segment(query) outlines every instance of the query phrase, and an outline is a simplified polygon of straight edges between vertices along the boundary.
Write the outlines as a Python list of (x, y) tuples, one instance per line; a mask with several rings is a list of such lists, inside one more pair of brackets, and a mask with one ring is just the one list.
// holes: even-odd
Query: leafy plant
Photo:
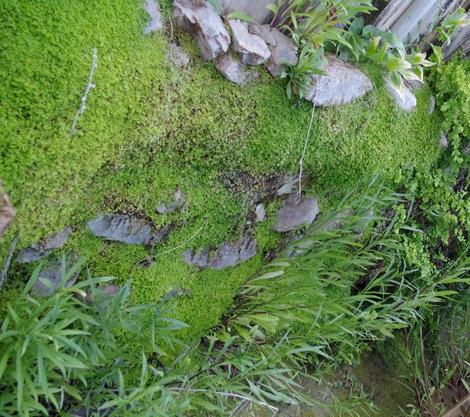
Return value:
[[(417, 415), (425, 417), (436, 417), (442, 415), (470, 394), (470, 346), (468, 335), (470, 328), (469, 300), (468, 285), (458, 286), (460, 293), (444, 304), (431, 310), (405, 333), (402, 344), (395, 344), (394, 349), (399, 358), (407, 367), (407, 381), (417, 400), (417, 404), (412, 410), (413, 415)], [(470, 270), (468, 259), (461, 258), (452, 266), (453, 272), (466, 276), (468, 283)]]
[(286, 92), (289, 99), (292, 99), (293, 94), (303, 98), (310, 81), (312, 75), (317, 74), (324, 74), (323, 68), (325, 64), (324, 49), (316, 49), (314, 50), (306, 47), (301, 50), (297, 65), (292, 65), (286, 66), (280, 77), (289, 79), (286, 86)]
[(252, 343), (265, 356), (274, 341), (285, 335), (288, 354), (283, 362), (298, 365), (309, 362), (318, 365), (323, 361), (346, 362), (350, 363), (366, 342), (392, 337), (395, 330), (407, 327), (419, 317), (422, 310), (453, 293), (447, 286), (463, 281), (461, 274), (451, 274), (435, 275), (432, 280), (426, 282), (414, 281), (415, 270), (408, 268), (399, 239), (394, 232), (397, 219), (390, 215), (387, 208), (401, 201), (404, 197), (397, 194), (381, 194), (379, 190), (372, 198), (366, 199), (361, 204), (344, 205), (343, 209), (326, 217), (307, 232), (305, 236), (285, 249), (280, 256), (244, 285), (237, 300), (224, 325), (217, 334), (218, 339), (223, 341), (236, 337)]
[[(142, 324), (148, 322), (153, 335), (151, 345), (155, 351), (161, 352), (160, 342), (170, 343), (174, 341), (172, 330), (182, 327), (180, 323), (163, 318), (161, 308), (156, 306), (130, 306), (129, 301), (129, 286), (125, 286), (112, 298), (97, 287), (109, 282), (112, 278), (88, 278), (68, 288), (64, 285), (81, 267), (82, 261), (67, 269), (64, 257), (61, 266), (61, 281), (63, 285), (53, 296), (47, 298), (31, 296), (30, 291), (40, 278), (40, 267), (35, 270), (27, 284), (15, 302), (7, 306), (7, 312), (0, 325), (0, 415), (7, 417), (48, 415), (52, 412), (67, 409), (75, 402), (83, 402), (86, 388), (104, 368), (111, 367), (117, 358), (125, 359), (126, 352), (116, 338), (116, 331), (130, 332), (135, 342), (142, 340)], [(144, 312), (151, 320), (142, 319)], [(157, 344), (156, 333), (160, 337)]]
[(459, 7), (452, 13), (445, 18), (437, 29), (438, 35), (438, 40), (445, 44), (450, 44), (452, 35), (460, 28), (469, 25), (470, 21), (467, 17), (467, 13), (465, 9), (461, 7)]

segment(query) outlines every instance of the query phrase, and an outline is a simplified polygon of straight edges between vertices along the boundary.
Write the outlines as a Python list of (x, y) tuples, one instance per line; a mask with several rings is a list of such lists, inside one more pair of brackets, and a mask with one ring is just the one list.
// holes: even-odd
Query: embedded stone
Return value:
[(416, 109), (417, 101), (415, 96), (411, 89), (404, 85), (400, 88), (395, 86), (390, 80), (386, 80), (386, 88), (389, 93), (398, 107), (403, 110), (407, 112), (411, 112)]
[(173, 200), (170, 202), (160, 204), (155, 210), (160, 214), (169, 214), (178, 212), (183, 210), (186, 206), (187, 198), (185, 194), (178, 188), (175, 192), (173, 196)]
[(215, 65), (217, 70), (228, 80), (239, 85), (243, 85), (255, 79), (257, 75), (247, 70), (245, 66), (241, 63), (235, 60), (229, 55), (225, 55), (220, 57)]
[[(291, 66), (296, 65), (298, 61), (297, 54), (297, 47), (291, 39), (275, 28), (271, 28), (270, 32), (274, 41), (269, 47), (271, 55), (266, 67), (273, 77), (279, 77), (286, 66)], [(272, 43), (271, 39), (267, 40)]]
[(172, 41), (169, 45), (168, 57), (169, 61), (179, 68), (184, 68), (189, 65), (190, 61), (190, 57), (189, 56), (180, 46), (173, 42)]
[(218, 270), (236, 266), (250, 259), (256, 255), (257, 249), (257, 243), (255, 239), (249, 236), (245, 236), (234, 242), (226, 242), (211, 254), (207, 248), (197, 251), (189, 249), (183, 253), (183, 260), (189, 265), (198, 266), (196, 267)]
[(199, 46), (202, 58), (206, 60), (211, 60), (224, 53), (228, 50), (230, 43), (230, 36), (223, 23), (222, 19), (208, 2), (204, 1), (180, 0), (175, 0), (174, 5), (174, 14), (177, 25), (186, 30), (191, 31)]
[(261, 222), (265, 221), (266, 217), (266, 213), (265, 209), (264, 204), (258, 204), (255, 209), (255, 214), (256, 218), (255, 221), (257, 222)]
[(49, 266), (39, 272), (38, 278), (34, 284), (32, 290), (33, 294), (39, 297), (48, 297), (53, 295), (62, 288), (69, 288), (73, 286), (78, 277), (78, 273), (74, 273), (65, 283), (62, 268), (62, 264), (56, 261), (49, 264)]
[(303, 226), (313, 223), (319, 212), (319, 206), (316, 198), (307, 198), (295, 195), (290, 195), (284, 202), (278, 213), (278, 218), (276, 224), (273, 226), (273, 230), (280, 232), (286, 232), (291, 231)]
[(341, 61), (332, 55), (328, 55), (324, 69), (325, 75), (312, 75), (305, 93), (305, 98), (313, 103), (317, 106), (335, 106), (350, 103), (368, 93), (373, 87), (372, 83), (368, 77), (358, 69), (351, 65)]
[(209, 249), (204, 249), (200, 251), (196, 251), (192, 249), (187, 249), (183, 254), (183, 259), (186, 264), (196, 266), (200, 268), (206, 268), (209, 264)]
[(106, 215), (102, 214), (87, 223), (89, 229), (93, 235), (112, 241), (116, 241), (124, 243), (136, 245), (143, 244), (152, 244), (154, 235), (152, 225), (142, 219), (126, 215), (114, 214)]
[(53, 250), (62, 248), (67, 241), (68, 237), (72, 231), (72, 227), (67, 227), (62, 231), (43, 240), (21, 251), (17, 259), (18, 263), (24, 264), (34, 262), (39, 260), (49, 255)]
[(160, 5), (157, 0), (145, 0), (145, 9), (150, 16), (151, 20), (145, 27), (143, 31), (144, 34), (149, 34), (149, 33), (161, 31), (163, 28), (163, 24)]
[(276, 46), (276, 39), (272, 31), (273, 28), (269, 25), (267, 24), (263, 25), (255, 23), (250, 23), (248, 26), (248, 30), (250, 34), (256, 35), (262, 38), (268, 46)]
[(240, 53), (242, 63), (250, 65), (258, 65), (264, 63), (269, 59), (271, 54), (265, 41), (260, 36), (252, 34), (248, 31), (248, 25), (238, 19), (230, 20), (228, 22), (232, 32), (233, 43), (232, 47), (234, 51)]

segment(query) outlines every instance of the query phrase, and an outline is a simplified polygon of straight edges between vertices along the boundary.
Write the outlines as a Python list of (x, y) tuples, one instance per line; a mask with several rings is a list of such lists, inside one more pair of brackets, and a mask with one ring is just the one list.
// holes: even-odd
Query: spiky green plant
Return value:
[(81, 269), (82, 261), (68, 268), (64, 257), (61, 264), (61, 288), (51, 297), (35, 297), (30, 291), (40, 278), (41, 266), (36, 269), (25, 287), (16, 300), (7, 306), (6, 315), (0, 322), (0, 413), (2, 417), (50, 415), (70, 407), (74, 402), (81, 403), (87, 388), (104, 369), (115, 367), (115, 359), (126, 360), (126, 350), (119, 346), (116, 332), (130, 333), (135, 342), (142, 339), (141, 323), (148, 323), (152, 335), (159, 334), (159, 340), (152, 338), (151, 346), (157, 352), (164, 339), (166, 343), (172, 342), (172, 329), (182, 327), (179, 322), (170, 322), (162, 317), (162, 309), (158, 306), (132, 306), (129, 302), (129, 285), (122, 287), (115, 296), (106, 295), (99, 287), (113, 278), (87, 278), (68, 288), (65, 284)]

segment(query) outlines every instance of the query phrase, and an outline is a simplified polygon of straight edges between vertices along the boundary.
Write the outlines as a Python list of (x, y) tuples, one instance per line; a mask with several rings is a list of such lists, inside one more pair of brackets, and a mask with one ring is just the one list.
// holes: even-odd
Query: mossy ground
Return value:
[[(257, 226), (258, 256), (241, 266), (223, 271), (198, 271), (183, 264), (181, 253), (189, 247), (214, 246), (240, 235), (248, 210), (247, 197), (228, 191), (221, 182), (221, 175), (228, 172), (245, 172), (255, 177), (283, 172), (295, 172), (302, 151), (312, 108), (308, 103), (293, 104), (285, 97), (283, 84), (263, 73), (259, 82), (243, 88), (230, 84), (210, 64), (198, 60), (196, 47), (187, 36), (176, 34), (178, 42), (194, 57), (191, 65), (183, 71), (171, 65), (166, 58), (168, 39), (165, 35), (142, 36), (142, 29), (146, 19), (141, 0), (30, 1), (5, 0), (0, 7), (1, 37), (0, 60), (0, 175), (18, 211), (17, 219), (1, 245), (0, 255), (4, 256), (14, 233), (19, 231), (21, 248), (70, 224), (75, 230), (64, 250), (87, 257), (93, 275), (114, 275), (121, 281), (133, 280), (133, 295), (137, 301), (154, 301), (173, 288), (187, 288), (190, 294), (174, 301), (174, 315), (190, 324), (186, 337), (196, 337), (215, 324), (231, 303), (239, 285), (261, 265), (264, 253), (276, 245), (278, 238), (270, 229), (269, 222)], [(429, 93), (425, 88), (420, 94), (417, 113), (407, 114), (396, 110), (383, 87), (382, 75), (377, 68), (365, 66), (375, 85), (374, 91), (351, 105), (316, 111), (313, 133), (305, 160), (305, 171), (314, 178), (308, 192), (318, 196), (323, 208), (330, 206), (347, 191), (361, 188), (376, 172), (390, 178), (405, 164), (412, 163), (426, 170), (438, 154), (438, 120), (428, 114)], [(137, 213), (161, 225), (174, 222), (176, 226), (168, 242), (156, 249), (156, 263), (143, 268), (140, 263), (150, 255), (146, 248), (104, 242), (89, 233), (83, 223), (101, 212)], [(70, 129), (87, 81), (94, 47), (98, 49), (98, 67), (85, 112), (78, 122), (78, 134), (72, 137)], [(188, 210), (182, 214), (159, 215), (154, 211), (158, 204), (169, 199), (178, 186), (188, 195)], [(13, 264), (13, 276), (25, 271)], [(10, 288), (5, 294), (15, 294)]]

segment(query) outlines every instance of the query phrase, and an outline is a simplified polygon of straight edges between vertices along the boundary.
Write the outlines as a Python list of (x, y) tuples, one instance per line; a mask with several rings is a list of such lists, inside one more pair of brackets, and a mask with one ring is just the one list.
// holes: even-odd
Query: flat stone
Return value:
[(216, 65), (216, 69), (228, 80), (239, 85), (243, 85), (253, 80), (257, 77), (256, 73), (251, 72), (246, 69), (245, 65), (235, 60), (229, 55), (224, 55), (218, 59)]
[(259, 223), (265, 221), (266, 217), (266, 213), (265, 209), (264, 204), (258, 204), (255, 209), (255, 214), (256, 218), (255, 221)]
[(415, 96), (411, 89), (404, 85), (400, 88), (395, 87), (390, 80), (386, 80), (386, 88), (395, 102), (398, 107), (403, 110), (407, 112), (411, 112), (416, 109), (417, 101)]
[(273, 230), (280, 232), (286, 232), (291, 231), (303, 226), (312, 224), (319, 212), (319, 206), (316, 198), (307, 198), (295, 195), (290, 195), (284, 202), (278, 213), (278, 218), (276, 223), (273, 227)]
[(297, 175), (292, 175), (287, 177), (283, 185), (277, 190), (276, 194), (277, 196), (281, 196), (291, 194), (298, 190), (298, 184), (299, 180)]
[(328, 55), (326, 64), (324, 68), (325, 75), (315, 75), (311, 76), (310, 81), (305, 93), (305, 98), (313, 103), (317, 106), (335, 106), (350, 103), (368, 93), (373, 87), (372, 83), (366, 75), (352, 65), (342, 62), (332, 55)]
[(66, 242), (69, 236), (72, 231), (72, 227), (68, 227), (60, 232), (45, 239), (26, 249), (22, 250), (18, 256), (17, 261), (22, 264), (34, 262), (44, 258), (50, 254), (53, 250), (62, 248)]
[(183, 253), (183, 260), (190, 265), (217, 270), (221, 270), (230, 267), (236, 266), (250, 259), (256, 255), (257, 247), (257, 243), (255, 239), (249, 236), (246, 236), (234, 242), (226, 242), (224, 244), (211, 254), (208, 249), (204, 249), (197, 251), (190, 249)]
[(104, 238), (108, 240), (137, 245), (142, 244), (151, 244), (154, 236), (152, 225), (145, 221), (138, 218), (126, 215), (114, 214), (105, 215), (103, 214), (92, 220), (87, 223), (89, 229), (93, 235)]
[(230, 27), (232, 32), (233, 45), (232, 46), (233, 50), (240, 53), (242, 63), (250, 65), (259, 65), (265, 62), (269, 59), (271, 54), (265, 41), (260, 36), (249, 33), (247, 24), (237, 19), (227, 21)]
[(4, 235), (7, 229), (13, 220), (16, 214), (15, 210), (9, 199), (8, 195), (2, 191), (0, 183), (0, 239)]
[(187, 249), (183, 254), (183, 259), (186, 264), (196, 266), (200, 268), (207, 268), (209, 264), (209, 250), (205, 249), (198, 251), (191, 249)]
[[(297, 64), (298, 60), (297, 55), (297, 48), (293, 41), (288, 37), (275, 28), (271, 28), (271, 34), (274, 40), (274, 44), (269, 45), (271, 55), (266, 67), (273, 77), (279, 77), (282, 73), (286, 65), (292, 66)], [(272, 42), (268, 37), (266, 41)]]
[(173, 200), (170, 202), (160, 204), (156, 209), (157, 213), (162, 214), (168, 214), (175, 213), (181, 211), (185, 208), (187, 201), (187, 196), (178, 188), (175, 192), (173, 196)]
[[(48, 297), (54, 295), (59, 289), (63, 288), (64, 285), (62, 273), (62, 266), (60, 262), (53, 262), (48, 266), (40, 272), (37, 280), (33, 286), (32, 291), (33, 294), (39, 297)], [(79, 273), (75, 273), (65, 284), (65, 287), (68, 288), (72, 287), (76, 281)]]
[(190, 30), (198, 43), (201, 53), (202, 58), (206, 60), (210, 60), (227, 52), (230, 44), (230, 36), (223, 23), (221, 18), (210, 4), (205, 1), (179, 0), (174, 0), (174, 15), (178, 26), (185, 30)]
[(180, 46), (173, 42), (172, 41), (169, 45), (168, 57), (169, 61), (179, 68), (184, 68), (189, 65), (190, 61), (190, 57)]
[(158, 1), (154, 0), (145, 0), (145, 9), (148, 13), (151, 19), (151, 20), (145, 27), (143, 31), (144, 34), (149, 34), (149, 33), (161, 31), (163, 28), (163, 24), (160, 5), (159, 5)]

